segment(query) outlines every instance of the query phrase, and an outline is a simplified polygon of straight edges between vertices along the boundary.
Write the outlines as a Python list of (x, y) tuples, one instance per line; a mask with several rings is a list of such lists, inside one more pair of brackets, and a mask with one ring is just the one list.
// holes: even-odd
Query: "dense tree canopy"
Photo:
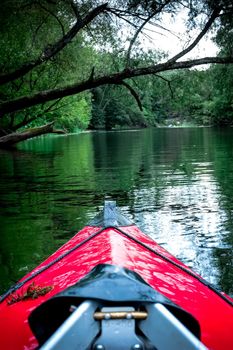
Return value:
[[(126, 0), (95, 1), (87, 0), (2, 0), (0, 19), (1, 23), (0, 50), (1, 55), (0, 68), (0, 125), (2, 134), (8, 134), (28, 125), (32, 126), (54, 121), (60, 126), (70, 129), (76, 127), (84, 128), (98, 116), (100, 125), (101, 116), (112, 115), (119, 119), (115, 124), (121, 125), (125, 113), (129, 125), (134, 124), (135, 120), (140, 120), (139, 125), (147, 125), (149, 114), (157, 111), (160, 106), (167, 104), (163, 99), (154, 100), (153, 93), (157, 93), (156, 86), (165, 87), (173, 94), (170, 83), (171, 72), (180, 71), (204, 64), (220, 64), (211, 75), (213, 82), (215, 74), (224, 74), (231, 84), (231, 80), (225, 72), (229, 69), (225, 64), (233, 63), (232, 44), (232, 16), (233, 8), (230, 0), (215, 1), (211, 0), (186, 0), (182, 1), (168, 0), (148, 1)], [(190, 37), (184, 48), (171, 57), (161, 52), (159, 46), (149, 50), (143, 39), (148, 39), (147, 25), (153, 26), (155, 36), (156, 30), (168, 32), (167, 15), (175, 21), (181, 11), (185, 12), (186, 28), (184, 36), (195, 27), (197, 33), (195, 37)], [(188, 54), (194, 49), (211, 29), (217, 43), (222, 49), (217, 57), (186, 58)], [(141, 111), (131, 110), (131, 117), (120, 106), (118, 96), (128, 101), (127, 94), (136, 100)], [(230, 93), (220, 104), (215, 98), (214, 104), (220, 108), (229, 108), (232, 97)], [(224, 93), (224, 84), (218, 83), (219, 96)], [(105, 120), (103, 124), (109, 128), (115, 123)], [(145, 91), (149, 86), (154, 89), (150, 94)], [(147, 83), (140, 76), (149, 77)], [(106, 90), (103, 86), (111, 86), (111, 90)], [(92, 116), (90, 107), (94, 102)], [(107, 103), (112, 98), (115, 103)], [(121, 89), (126, 89), (124, 94)]]

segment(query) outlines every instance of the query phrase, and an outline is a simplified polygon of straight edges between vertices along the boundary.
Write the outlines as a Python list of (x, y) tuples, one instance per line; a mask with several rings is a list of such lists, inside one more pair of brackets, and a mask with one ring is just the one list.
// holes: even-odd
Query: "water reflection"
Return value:
[(41, 138), (24, 143), (18, 152), (0, 152), (0, 203), (1, 207), (0, 270), (1, 290), (23, 275), (68, 239), (90, 219), (102, 205), (105, 198), (115, 198), (125, 213), (162, 245), (212, 283), (231, 294), (232, 268), (233, 225), (232, 221), (233, 195), (232, 130), (220, 131), (204, 129), (157, 129), (128, 132), (92, 133)]
[(135, 196), (138, 208), (141, 208), (146, 198), (146, 205), (142, 211), (136, 215), (137, 223), (143, 227), (156, 241), (199, 273), (214, 284), (218, 284), (219, 277), (220, 272), (215, 263), (213, 255), (213, 248), (227, 248), (227, 244), (223, 243), (223, 239), (227, 234), (225, 228), (221, 227), (226, 217), (224, 210), (221, 209), (218, 203), (217, 187), (210, 176), (203, 179), (198, 176), (194, 182), (188, 183), (180, 178), (180, 182), (174, 186), (168, 185), (165, 189), (161, 189), (159, 200), (155, 200), (158, 187), (150, 188), (150, 193), (144, 190), (136, 190)]

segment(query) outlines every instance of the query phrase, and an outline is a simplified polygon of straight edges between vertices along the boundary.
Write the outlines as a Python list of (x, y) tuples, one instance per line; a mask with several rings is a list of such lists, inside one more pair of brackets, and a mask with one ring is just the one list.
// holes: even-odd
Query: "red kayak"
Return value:
[(126, 219), (115, 206), (115, 202), (106, 202), (104, 210), (69, 241), (40, 265), (22, 279), (0, 298), (0, 349), (6, 350), (57, 349), (100, 349), (177, 349), (181, 350), (202, 349), (224, 350), (233, 348), (233, 300), (225, 294), (220, 292), (151, 239)]

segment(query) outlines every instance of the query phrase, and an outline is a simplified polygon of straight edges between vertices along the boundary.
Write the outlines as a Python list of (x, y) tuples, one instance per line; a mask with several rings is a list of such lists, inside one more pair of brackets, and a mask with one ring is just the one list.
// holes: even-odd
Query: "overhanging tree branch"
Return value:
[(26, 63), (14, 71), (6, 74), (0, 75), (0, 85), (7, 83), (25, 75), (34, 68), (45, 62), (49, 60), (53, 57), (72, 41), (72, 40), (77, 34), (80, 30), (93, 21), (99, 14), (104, 12), (107, 7), (107, 2), (97, 7), (91, 11), (82, 19), (77, 19), (76, 23), (72, 27), (64, 36), (55, 43), (46, 47), (37, 59)]
[(141, 101), (139, 96), (135, 90), (134, 90), (132, 86), (131, 86), (127, 83), (123, 81), (121, 84), (122, 85), (126, 87), (130, 92), (132, 96), (133, 96), (137, 103), (140, 110), (142, 111), (143, 109)]
[(132, 48), (135, 43), (136, 40), (138, 36), (141, 32), (143, 28), (158, 12), (159, 11), (155, 11), (149, 16), (144, 21), (139, 27), (136, 31), (133, 37), (130, 42), (126, 57), (126, 66), (127, 68), (130, 64), (130, 59)]
[(221, 11), (221, 9), (220, 7), (216, 7), (213, 12), (203, 29), (193, 42), (185, 49), (180, 52), (176, 55), (171, 58), (168, 62), (174, 62), (176, 61), (185, 55), (189, 52), (197, 45), (207, 32), (210, 28), (215, 20), (219, 15)]
[(5, 148), (13, 147), (16, 143), (27, 140), (27, 139), (49, 133), (65, 133), (64, 131), (58, 130), (54, 130), (53, 123), (54, 122), (47, 124), (39, 127), (25, 130), (23, 132), (19, 133), (12, 133), (8, 135), (4, 136), (0, 138), (0, 147), (7, 147)]
[(153, 75), (165, 81), (168, 85), (171, 95), (172, 98), (174, 98), (174, 95), (171, 84), (171, 81), (162, 76), (158, 74), (155, 74)]
[(173, 62), (169, 61), (167, 62), (145, 67), (130, 69), (126, 69), (120, 72), (95, 78), (92, 80), (88, 79), (82, 82), (79, 82), (66, 87), (43, 91), (29, 96), (25, 96), (9, 101), (4, 102), (0, 104), (0, 117), (3, 117), (5, 114), (30, 107), (36, 105), (64, 97), (77, 94), (106, 84), (113, 84), (117, 85), (122, 84), (123, 80), (139, 76), (155, 74), (166, 71), (188, 68), (205, 64), (233, 64), (233, 57), (206, 57), (202, 58), (177, 62)]
[(134, 45), (137, 38), (140, 33), (147, 23), (149, 23), (152, 18), (157, 14), (161, 12), (166, 6), (167, 5), (172, 1), (170, 0), (166, 0), (163, 4), (154, 11), (152, 12), (150, 16), (148, 16), (138, 28), (135, 33), (133, 37), (130, 42), (126, 57), (126, 66), (127, 68), (130, 64), (130, 58), (133, 45)]

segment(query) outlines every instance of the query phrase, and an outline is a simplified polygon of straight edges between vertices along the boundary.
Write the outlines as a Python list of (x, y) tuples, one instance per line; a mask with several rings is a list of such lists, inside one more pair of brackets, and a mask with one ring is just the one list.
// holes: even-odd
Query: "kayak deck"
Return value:
[[(216, 350), (230, 349), (233, 342), (233, 309), (229, 304), (207, 286), (188, 268), (142, 232), (134, 225), (117, 228), (111, 227), (106, 228), (87, 226), (39, 266), (26, 276), (23, 281), (44, 268), (46, 269), (34, 277), (17, 290), (17, 294), (23, 294), (34, 281), (37, 286), (50, 286), (54, 288), (46, 294), (35, 299), (31, 299), (8, 305), (9, 297), (0, 304), (1, 346), (5, 349), (36, 349), (38, 344), (28, 325), (29, 313), (46, 300), (76, 283), (93, 269), (97, 264), (110, 264), (124, 267), (136, 272), (154, 289), (194, 316), (199, 322), (201, 329), (201, 340), (208, 348)], [(9, 328), (15, 336), (9, 338)], [(129, 234), (133, 239), (123, 233)]]

